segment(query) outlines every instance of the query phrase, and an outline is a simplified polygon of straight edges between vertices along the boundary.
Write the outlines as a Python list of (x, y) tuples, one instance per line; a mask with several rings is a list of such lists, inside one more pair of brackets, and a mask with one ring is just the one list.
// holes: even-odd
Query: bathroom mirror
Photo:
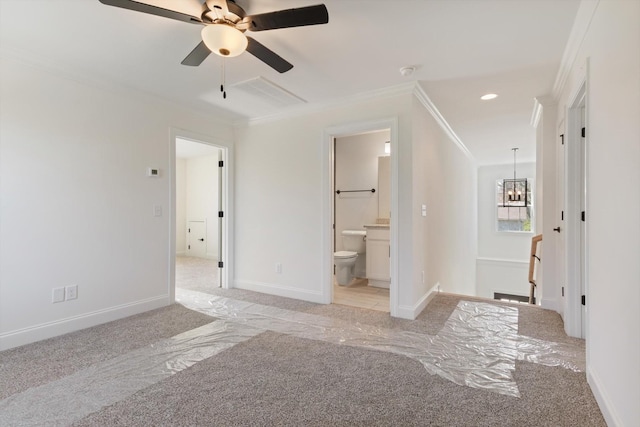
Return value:
[(378, 158), (378, 218), (383, 219), (390, 219), (391, 201), (391, 191), (390, 156), (382, 156)]

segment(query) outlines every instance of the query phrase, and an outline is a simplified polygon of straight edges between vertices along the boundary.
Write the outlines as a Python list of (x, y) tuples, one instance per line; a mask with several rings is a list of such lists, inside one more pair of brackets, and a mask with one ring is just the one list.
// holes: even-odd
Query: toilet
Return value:
[[(334, 263), (336, 267), (336, 276), (338, 284), (342, 286), (348, 285), (355, 275), (354, 271), (359, 254), (364, 255), (366, 246), (365, 247), (366, 230), (343, 230), (341, 234), (344, 250), (340, 251), (334, 253)], [(360, 257), (362, 262), (365, 257)]]

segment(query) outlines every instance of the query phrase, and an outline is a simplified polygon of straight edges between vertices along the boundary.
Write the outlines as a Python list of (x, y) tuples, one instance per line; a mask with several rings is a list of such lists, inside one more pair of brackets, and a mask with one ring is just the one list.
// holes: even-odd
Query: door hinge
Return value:
[(190, 250), (190, 245), (188, 245), (188, 250)]
[(188, 230), (188, 233), (190, 233), (190, 227)]
[(584, 223), (585, 221), (585, 211), (582, 211), (581, 214), (581, 219)]
[(221, 261), (218, 262), (218, 267), (221, 268), (223, 268), (223, 262)]
[(225, 166), (224, 165), (224, 163), (222, 160), (218, 162), (218, 166), (221, 167)]
[(586, 129), (584, 126), (581, 130), (581, 137), (584, 138), (586, 137)]
[(564, 287), (561, 287), (561, 296), (564, 297)]
[(561, 134), (560, 136), (561, 140), (561, 144), (564, 145), (564, 134)]
[(561, 219), (563, 222), (564, 218), (564, 211), (561, 211)]
[(586, 295), (582, 295), (581, 298), (581, 303), (582, 305), (586, 305)]
[(223, 211), (219, 211), (218, 213), (218, 217), (221, 218), (225, 217), (224, 216), (224, 212)]

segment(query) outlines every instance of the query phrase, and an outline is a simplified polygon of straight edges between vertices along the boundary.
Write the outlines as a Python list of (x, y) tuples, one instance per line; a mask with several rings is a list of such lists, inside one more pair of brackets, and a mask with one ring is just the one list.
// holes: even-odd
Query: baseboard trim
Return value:
[(169, 295), (163, 295), (91, 312), (29, 327), (0, 334), (0, 351), (39, 341), (94, 326), (166, 306), (170, 304)]
[(479, 264), (484, 264), (502, 266), (508, 265), (513, 266), (517, 265), (520, 266), (528, 266), (530, 261), (525, 260), (507, 259), (495, 258), (477, 257), (475, 261)]
[(408, 306), (398, 305), (398, 313), (397, 317), (405, 319), (412, 320), (416, 319), (419, 314), (423, 311), (432, 299), (436, 296), (439, 291), (440, 284), (438, 283), (430, 289), (414, 306)]
[(543, 297), (540, 302), (540, 306), (545, 309), (556, 311), (556, 312), (560, 313), (559, 307), (559, 303), (557, 299), (548, 299)]
[(301, 290), (302, 289), (287, 286), (244, 280), (234, 280), (234, 288), (253, 291), (277, 296), (301, 300), (315, 303), (324, 304), (324, 297), (321, 291)]
[(611, 403), (603, 391), (602, 383), (588, 366), (586, 374), (588, 383), (608, 426), (612, 427), (623, 426), (623, 424), (613, 409)]

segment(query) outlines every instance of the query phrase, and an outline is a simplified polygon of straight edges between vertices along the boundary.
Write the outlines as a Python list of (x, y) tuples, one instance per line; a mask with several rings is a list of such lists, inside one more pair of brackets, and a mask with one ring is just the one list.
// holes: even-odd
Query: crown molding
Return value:
[(475, 158), (462, 141), (456, 134), (443, 116), (428, 96), (420, 84), (416, 83), (414, 87), (413, 94), (428, 111), (448, 136), (468, 158), (470, 160), (475, 164), (478, 164)]
[(563, 54), (559, 70), (556, 76), (552, 91), (552, 95), (557, 102), (563, 91), (568, 77), (573, 67), (587, 32), (590, 26), (596, 10), (599, 4), (600, 0), (582, 0), (576, 15), (576, 17)]
[(376, 90), (357, 94), (339, 99), (316, 103), (311, 103), (293, 107), (277, 113), (265, 116), (245, 119), (240, 119), (233, 122), (233, 127), (246, 127), (273, 122), (285, 119), (299, 117), (305, 115), (327, 111), (339, 108), (349, 107), (353, 104), (371, 100), (411, 94), (415, 86), (415, 82), (411, 82)]
[(542, 110), (543, 106), (542, 105), (539, 101), (537, 97), (535, 98), (534, 99), (534, 105), (532, 113), (532, 116), (530, 120), (530, 123), (532, 127), (537, 128), (542, 114)]
[(534, 98), (534, 105), (531, 118), (529, 123), (536, 129), (542, 116), (543, 110), (545, 106), (553, 106), (557, 105), (557, 101), (553, 96), (547, 95), (542, 95)]

